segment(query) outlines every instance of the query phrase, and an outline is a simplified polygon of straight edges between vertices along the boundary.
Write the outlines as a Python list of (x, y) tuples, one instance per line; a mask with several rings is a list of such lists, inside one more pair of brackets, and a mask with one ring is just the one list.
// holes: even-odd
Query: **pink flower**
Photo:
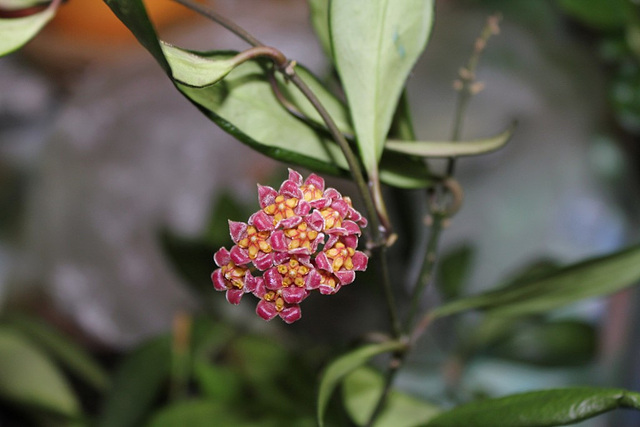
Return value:
[(339, 280), (341, 285), (351, 284), (355, 279), (355, 271), (362, 271), (366, 269), (368, 261), (368, 257), (363, 253), (355, 249), (357, 246), (357, 238), (350, 236), (345, 237), (334, 238), (332, 244), (327, 246), (316, 258), (317, 267), (333, 274)]
[(254, 292), (260, 300), (256, 307), (256, 313), (263, 319), (268, 321), (279, 315), (286, 323), (293, 323), (301, 318), (301, 310), (298, 303), (304, 299), (299, 297), (299, 295), (285, 294), (282, 287), (275, 289), (268, 288), (265, 280), (260, 279)]
[[(365, 254), (356, 250), (362, 227), (366, 227), (366, 219), (354, 209), (349, 198), (343, 197), (335, 188), (325, 188), (325, 182), (319, 175), (311, 174), (306, 180), (297, 172), (290, 168), (288, 179), (283, 182), (278, 191), (268, 186), (258, 186), (260, 209), (245, 222), (229, 221), (229, 229), (234, 245), (230, 251), (222, 247), (213, 257), (219, 268), (211, 274), (215, 289), (225, 292), (230, 303), (237, 304), (245, 293), (253, 293), (259, 300), (256, 309), (257, 314), (267, 321), (279, 315), (287, 324), (301, 319), (300, 303), (313, 292), (317, 291), (323, 295), (335, 294), (343, 285), (351, 283), (355, 280), (355, 272), (366, 269), (368, 260)], [(256, 270), (262, 277), (253, 277)]]
[(221, 248), (214, 256), (215, 263), (220, 267), (213, 272), (211, 276), (214, 288), (219, 291), (226, 291), (226, 297), (229, 302), (238, 305), (244, 293), (255, 291), (255, 279), (249, 272), (247, 267), (235, 264), (231, 259), (229, 251), (225, 248)]

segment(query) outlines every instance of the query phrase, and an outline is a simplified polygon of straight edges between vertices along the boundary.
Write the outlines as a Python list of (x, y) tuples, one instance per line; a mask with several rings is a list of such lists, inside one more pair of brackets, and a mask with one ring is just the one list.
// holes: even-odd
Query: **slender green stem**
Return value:
[(364, 425), (367, 427), (371, 427), (384, 408), (388, 396), (391, 390), (395, 377), (403, 362), (405, 352), (394, 354), (385, 377), (385, 380), (381, 396), (377, 403), (366, 424)]
[[(406, 330), (410, 337), (409, 345), (406, 351), (395, 354), (386, 376), (383, 391), (366, 426), (372, 426), (385, 405), (394, 380), (397, 373), (404, 364), (408, 350), (417, 340), (430, 324), (432, 320), (431, 316), (427, 313), (414, 328), (415, 319), (418, 314), (420, 300), (432, 279), (433, 271), (436, 263), (439, 241), (446, 221), (459, 209), (462, 198), (462, 190), (457, 182), (451, 178), (455, 171), (455, 159), (451, 158), (448, 163), (446, 176), (431, 191), (442, 190), (434, 193), (435, 200), (431, 202), (430, 208), (431, 220), (431, 230), (423, 263), (419, 277), (411, 297), (411, 305), (406, 324)], [(498, 16), (492, 16), (488, 21), (481, 35), (476, 41), (475, 50), (466, 68), (462, 70), (458, 87), (460, 91), (456, 107), (452, 132), (452, 141), (459, 141), (462, 131), (463, 123), (469, 100), (480, 88), (475, 81), (475, 72), (481, 54), (489, 37), (497, 32)], [(450, 196), (450, 200), (443, 199)]]
[(434, 213), (431, 217), (432, 222), (431, 229), (425, 255), (424, 260), (418, 280), (411, 299), (411, 305), (406, 324), (406, 330), (409, 331), (412, 327), (419, 310), (420, 302), (425, 291), (432, 278), (437, 258), (438, 246), (443, 228), (443, 223), (447, 217), (439, 213)]
[[(346, 139), (337, 126), (332, 118), (317, 97), (295, 71), (295, 62), (287, 60), (283, 61), (284, 55), (279, 56), (272, 53), (278, 49), (270, 48), (272, 56), (276, 61), (277, 70), (283, 73), (303, 94), (309, 101), (320, 115), (332, 136), (342, 151), (363, 200), (371, 226), (373, 247), (385, 245), (385, 234), (390, 232), (390, 225), (387, 220), (383, 225), (384, 229), (382, 231), (380, 220), (385, 219), (384, 212), (379, 215), (372, 193), (368, 186), (358, 160)], [(265, 45), (243, 28), (209, 8), (189, 0), (173, 0), (207, 17), (221, 25), (255, 47), (264, 47)]]
[[(459, 91), (457, 99), (456, 112), (452, 128), (452, 141), (456, 141), (460, 140), (463, 126), (463, 122), (468, 104), (472, 96), (478, 93), (483, 87), (481, 83), (477, 82), (475, 74), (482, 54), (490, 37), (499, 32), (498, 24), (500, 19), (500, 15), (494, 15), (489, 17), (479, 37), (476, 39), (473, 52), (466, 66), (460, 70), (459, 79), (455, 83), (455, 88)], [(456, 159), (453, 157), (448, 160), (446, 176), (451, 177), (455, 173)]]
[(382, 285), (391, 323), (392, 330), (395, 338), (397, 339), (401, 337), (402, 333), (400, 318), (397, 312), (397, 307), (393, 293), (390, 278), (387, 253), (388, 248), (385, 244), (375, 249), (374, 254), (380, 267)]
[(372, 236), (374, 246), (381, 246), (385, 244), (384, 237), (374, 201), (357, 158), (341, 131), (340, 131), (332, 118), (316, 96), (302, 79), (295, 72), (294, 67), (288, 67), (286, 72), (289, 79), (303, 94), (316, 110), (323, 120), (332, 136), (342, 150), (357, 187), (361, 195), (368, 214)]

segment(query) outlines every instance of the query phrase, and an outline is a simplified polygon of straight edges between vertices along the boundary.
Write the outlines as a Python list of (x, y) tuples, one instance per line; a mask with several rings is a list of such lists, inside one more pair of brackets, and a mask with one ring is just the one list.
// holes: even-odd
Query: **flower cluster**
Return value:
[(334, 294), (343, 286), (352, 283), (355, 278), (355, 272), (366, 270), (368, 259), (364, 253), (356, 250), (362, 227), (366, 227), (366, 219), (353, 207), (350, 199), (341, 195), (335, 188), (325, 188), (324, 179), (312, 173), (305, 181), (299, 173), (290, 169), (288, 179), (284, 181), (278, 191), (268, 186), (258, 186), (260, 209), (251, 216), (246, 223), (229, 221), (229, 227), (234, 246), (229, 250), (222, 248), (215, 253), (214, 260), (218, 267), (211, 276), (215, 290), (226, 291), (226, 299), (233, 304), (238, 304), (244, 294), (251, 293), (259, 299), (256, 310), (257, 314), (267, 321), (279, 315), (288, 324), (301, 318), (300, 304), (313, 290), (325, 295)]

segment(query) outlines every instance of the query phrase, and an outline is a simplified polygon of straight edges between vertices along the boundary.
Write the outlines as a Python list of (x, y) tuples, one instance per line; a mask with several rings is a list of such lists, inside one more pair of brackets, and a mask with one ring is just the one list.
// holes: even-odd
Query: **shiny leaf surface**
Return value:
[[(384, 386), (384, 380), (380, 374), (371, 368), (362, 367), (349, 374), (344, 380), (342, 390), (345, 407), (354, 422), (360, 426), (365, 425), (369, 419), (378, 401)], [(382, 410), (373, 426), (378, 427), (411, 427), (423, 425), (442, 411), (437, 406), (397, 391), (391, 391), (384, 409)]]
[(396, 341), (387, 342), (365, 346), (341, 356), (333, 361), (325, 370), (322, 375), (318, 393), (317, 408), (317, 418), (318, 424), (322, 427), (324, 424), (324, 418), (326, 409), (333, 392), (343, 379), (348, 374), (367, 363), (370, 359), (377, 355), (400, 349), (405, 345), (403, 343)]
[(357, 0), (339, 0), (330, 2), (329, 22), (334, 60), (348, 100), (362, 161), (370, 173), (376, 170), (397, 104), (410, 71), (426, 46), (433, 20), (433, 0), (406, 0), (401, 2), (389, 0), (370, 0), (365, 2)]
[(427, 424), (428, 427), (458, 427), (463, 426), (486, 427), (542, 427), (572, 424), (617, 408), (624, 407), (640, 409), (640, 394), (620, 389), (606, 389), (586, 387), (558, 389), (530, 392), (475, 402), (457, 407), (440, 415)]
[(524, 315), (544, 312), (587, 298), (606, 295), (636, 284), (640, 279), (640, 244), (627, 249), (605, 256), (590, 259), (562, 268), (520, 284), (502, 289), (487, 292), (450, 302), (432, 311), (432, 317), (440, 317), (472, 309), (485, 310), (498, 315)]
[(27, 339), (17, 332), (4, 325), (0, 330), (0, 396), (4, 400), (10, 401), (22, 406), (49, 411), (69, 417), (78, 417), (80, 413), (79, 405), (71, 388), (56, 366), (35, 346)]
[(514, 124), (508, 129), (494, 137), (464, 141), (444, 141), (440, 142), (416, 141), (410, 141), (388, 140), (385, 146), (388, 150), (423, 157), (441, 158), (448, 157), (454, 157), (471, 156), (485, 154), (495, 151), (503, 147), (509, 140), (515, 128)]
[(21, 47), (37, 35), (40, 30), (54, 17), (60, 1), (52, 2), (49, 7), (37, 13), (27, 16), (16, 18), (0, 18), (0, 57), (13, 52)]

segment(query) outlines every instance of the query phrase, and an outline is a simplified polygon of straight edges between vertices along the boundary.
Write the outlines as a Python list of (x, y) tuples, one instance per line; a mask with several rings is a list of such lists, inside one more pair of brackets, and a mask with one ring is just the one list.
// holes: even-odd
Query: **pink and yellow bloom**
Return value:
[[(225, 291), (229, 302), (237, 305), (244, 293), (251, 293), (259, 299), (255, 312), (263, 319), (270, 320), (278, 316), (288, 324), (301, 319), (300, 303), (314, 291), (324, 295), (334, 294), (343, 286), (355, 281), (355, 272), (366, 269), (368, 257), (357, 249), (361, 228), (366, 226), (366, 220), (352, 205), (351, 200), (332, 188), (325, 188), (325, 182), (319, 175), (311, 174), (305, 181), (299, 173), (290, 169), (288, 179), (283, 182), (278, 191), (268, 186), (258, 186), (260, 209), (251, 216), (246, 223), (229, 220), (229, 229), (234, 245), (230, 250), (223, 248), (216, 252), (214, 259), (219, 268), (212, 273), (212, 281), (216, 290)], [(253, 276), (257, 273), (263, 276)]]

